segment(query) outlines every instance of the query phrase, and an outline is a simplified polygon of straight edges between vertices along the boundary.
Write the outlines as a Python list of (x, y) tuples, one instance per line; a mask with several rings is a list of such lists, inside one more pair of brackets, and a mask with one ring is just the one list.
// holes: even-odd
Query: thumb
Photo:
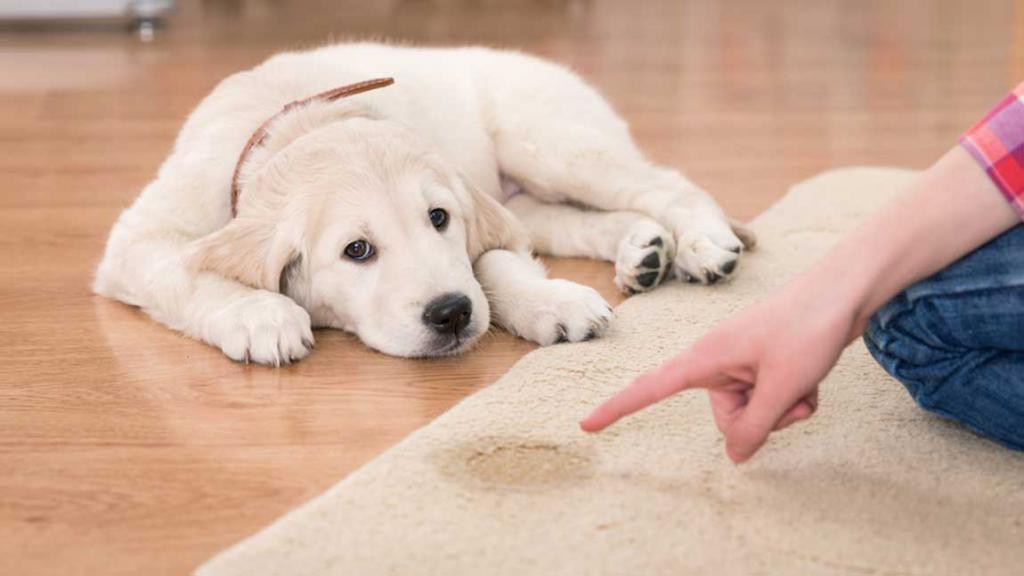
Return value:
[(786, 390), (784, 381), (779, 377), (767, 375), (760, 376), (747, 404), (725, 431), (727, 456), (737, 464), (750, 459), (763, 445), (780, 420), (801, 400)]

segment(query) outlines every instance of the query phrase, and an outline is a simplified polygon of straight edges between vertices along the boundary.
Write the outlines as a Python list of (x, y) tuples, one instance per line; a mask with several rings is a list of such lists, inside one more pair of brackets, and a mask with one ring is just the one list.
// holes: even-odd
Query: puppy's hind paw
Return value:
[(658, 286), (667, 276), (671, 268), (675, 250), (675, 244), (671, 233), (653, 220), (644, 219), (637, 222), (619, 244), (616, 261), (615, 285), (622, 291), (628, 294), (634, 294), (651, 290)]
[(744, 248), (753, 245), (754, 239), (751, 233), (746, 243), (740, 239), (725, 219), (719, 216), (706, 214), (681, 227), (684, 231), (677, 239), (677, 250), (672, 269), (676, 277), (684, 281), (705, 284), (714, 284), (723, 279), (728, 277), (735, 271)]

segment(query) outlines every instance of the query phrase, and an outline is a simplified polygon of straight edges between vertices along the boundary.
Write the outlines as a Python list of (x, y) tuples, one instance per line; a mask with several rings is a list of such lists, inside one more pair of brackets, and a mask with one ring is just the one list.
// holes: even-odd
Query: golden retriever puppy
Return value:
[(530, 248), (556, 255), (598, 258), (616, 262), (616, 285), (630, 293), (652, 289), (671, 275), (708, 284), (731, 273), (749, 235), (731, 225), (711, 198), (676, 171), (651, 164), (636, 148), (625, 124), (595, 91), (567, 69), (523, 54), (478, 48), (434, 49), (346, 43), (306, 52), (280, 54), (251, 70), (228, 77), (192, 113), (157, 176), (115, 223), (93, 285), (97, 293), (140, 307), (159, 322), (219, 348), (234, 360), (279, 364), (304, 358), (313, 346), (313, 326), (352, 331), (368, 346), (389, 354), (412, 357), (454, 354), (469, 348), (493, 323), (541, 345), (600, 337), (611, 318), (610, 308), (592, 288), (546, 277)]

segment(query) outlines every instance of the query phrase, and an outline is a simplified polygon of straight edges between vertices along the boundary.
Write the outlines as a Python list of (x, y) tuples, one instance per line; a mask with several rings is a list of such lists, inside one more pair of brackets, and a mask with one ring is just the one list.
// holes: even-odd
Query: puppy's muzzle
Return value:
[(440, 335), (447, 336), (457, 336), (469, 325), (472, 313), (472, 302), (467, 296), (461, 293), (449, 293), (436, 298), (426, 305), (423, 316), (423, 320), (426, 325)]

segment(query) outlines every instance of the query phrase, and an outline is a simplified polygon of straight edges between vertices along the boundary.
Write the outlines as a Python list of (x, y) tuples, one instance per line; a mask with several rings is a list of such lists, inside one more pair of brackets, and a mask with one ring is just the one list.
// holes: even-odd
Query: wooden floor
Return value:
[[(169, 332), (133, 309), (91, 295), (88, 286), (111, 222), (153, 175), (187, 112), (220, 78), (282, 49), (315, 45), (331, 39), (385, 37), (431, 44), (479, 43), (520, 48), (573, 66), (601, 89), (631, 123), (642, 146), (662, 162), (681, 167), (737, 217), (749, 219), (781, 195), (789, 184), (833, 166), (867, 163), (923, 167), (1024, 74), (1024, 1), (785, 1), (417, 0), (204, 1), (183, 1), (169, 27), (150, 45), (102, 25), (45, 32), (33, 27), (0, 30), (0, 350), (0, 575), (180, 574), (337, 481), (465, 396), (494, 380), (532, 345), (492, 332), (478, 348), (462, 358), (433, 361), (398, 360), (370, 352), (344, 333), (319, 333), (317, 353), (299, 365), (278, 369), (233, 364), (215, 350)], [(590, 283), (616, 303), (609, 265), (563, 260), (551, 263), (556, 274)]]

